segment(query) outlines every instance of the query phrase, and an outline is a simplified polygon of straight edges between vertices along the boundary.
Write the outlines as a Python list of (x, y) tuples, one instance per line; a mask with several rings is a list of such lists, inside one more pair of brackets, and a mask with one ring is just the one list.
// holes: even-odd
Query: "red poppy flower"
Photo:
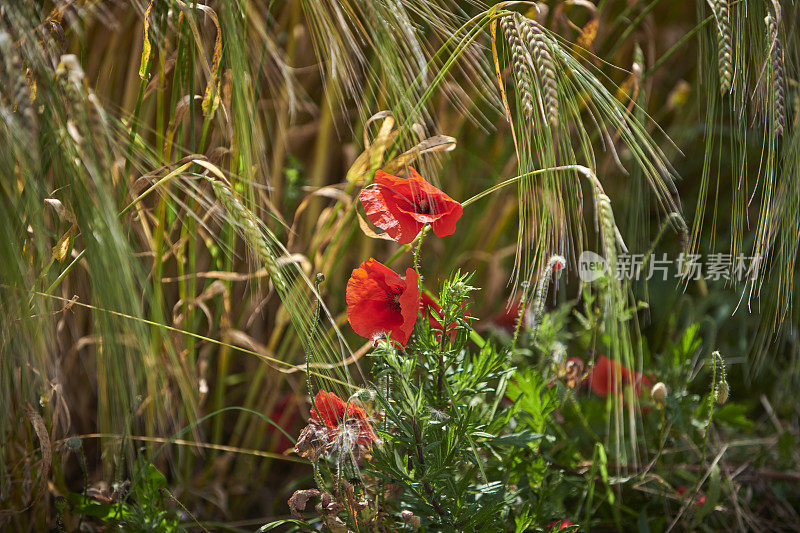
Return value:
[(651, 386), (651, 379), (647, 376), (622, 366), (620, 362), (615, 362), (604, 355), (600, 355), (592, 369), (587, 379), (589, 385), (592, 391), (599, 396), (604, 397), (614, 389), (615, 381), (619, 380), (620, 385), (631, 385), (634, 389), (637, 395), (641, 390), (642, 385)]
[(373, 224), (383, 230), (393, 239), (404, 244), (412, 242), (426, 223), (430, 223), (436, 236), (443, 237), (454, 233), (457, 220), (461, 217), (463, 210), (462, 206), (443, 192), (430, 184), (413, 168), (409, 167), (409, 179), (402, 178), (388, 174), (379, 169), (376, 173), (373, 187), (362, 190), (359, 197), (364, 207), (366, 215)]
[(555, 520), (547, 524), (547, 528), (552, 531), (553, 530), (558, 530), (567, 528), (568, 527), (576, 525), (569, 520), (563, 519), (565, 520)]
[[(702, 493), (698, 493), (694, 500), (694, 505), (697, 507), (701, 507), (705, 504), (707, 497)], [(687, 491), (688, 491), (687, 487), (683, 486), (676, 487), (676, 492), (685, 500), (688, 496)]]
[(373, 339), (382, 334), (390, 334), (392, 339), (404, 347), (407, 343), (417, 319), (419, 292), (418, 274), (411, 268), (407, 269), (405, 280), (381, 263), (371, 258), (353, 271), (346, 288), (347, 314), (351, 326), (356, 333), (364, 337)]
[(320, 390), (315, 397), (313, 406), (311, 410), (311, 417), (315, 422), (324, 424), (328, 429), (329, 436), (336, 442), (346, 432), (342, 429), (356, 429), (352, 443), (361, 446), (370, 447), (373, 442), (379, 440), (373, 430), (365, 410), (352, 402), (346, 403), (335, 394)]

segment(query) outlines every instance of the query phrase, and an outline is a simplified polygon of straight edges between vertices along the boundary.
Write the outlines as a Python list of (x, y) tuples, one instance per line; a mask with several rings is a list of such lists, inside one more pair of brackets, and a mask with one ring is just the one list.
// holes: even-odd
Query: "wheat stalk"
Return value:
[(256, 254), (264, 262), (274, 286), (281, 291), (285, 291), (287, 287), (279, 270), (275, 256), (259, 227), (257, 220), (254, 214), (244, 206), (236, 194), (231, 190), (229, 186), (220, 180), (212, 180), (212, 187), (216, 196), (232, 219), (243, 238)]
[(597, 192), (597, 206), (602, 240), (609, 271), (613, 275), (616, 271), (616, 226), (610, 199), (605, 193)]
[(725, 93), (731, 90), (733, 77), (732, 56), (732, 34), (730, 22), (730, 13), (728, 0), (709, 0), (709, 3), (714, 13), (717, 27), (718, 67), (721, 93)]
[(501, 19), (501, 27), (509, 43), (512, 53), (512, 69), (517, 83), (517, 87), (525, 114), (529, 119), (533, 117), (533, 112), (534, 106), (530, 81), (531, 77), (531, 73), (527, 56), (523, 43), (512, 16), (508, 16)]
[(775, 116), (774, 131), (775, 136), (779, 136), (783, 134), (785, 126), (785, 105), (784, 86), (785, 82), (782, 45), (778, 35), (778, 25), (776, 21), (769, 13), (764, 19), (768, 29), (768, 34), (770, 41), (769, 58), (772, 68), (772, 80), (773, 103)]
[(541, 94), (546, 114), (545, 118), (553, 126), (557, 125), (558, 119), (558, 97), (557, 93), (554, 63), (545, 38), (544, 30), (540, 23), (532, 19), (523, 20), (519, 16), (519, 23), (524, 38), (527, 42), (538, 74), (538, 78), (541, 84)]

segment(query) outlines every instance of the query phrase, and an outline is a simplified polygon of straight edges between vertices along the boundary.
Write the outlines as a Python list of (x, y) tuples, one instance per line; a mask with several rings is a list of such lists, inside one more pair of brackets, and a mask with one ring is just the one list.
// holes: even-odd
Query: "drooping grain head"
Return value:
[(779, 37), (779, 28), (778, 23), (775, 18), (768, 14), (765, 18), (768, 33), (769, 51), (768, 55), (772, 74), (771, 80), (772, 104), (774, 119), (773, 131), (776, 136), (781, 136), (785, 128), (785, 114), (786, 116), (784, 87), (786, 82), (785, 78), (783, 49), (781, 41)]
[(556, 84), (555, 66), (553, 60), (543, 28), (539, 22), (531, 19), (520, 19), (521, 34), (527, 43), (536, 68), (539, 84), (537, 88), (541, 95), (545, 113), (544, 119), (554, 126), (558, 124), (558, 96)]
[(528, 119), (532, 119), (534, 110), (534, 102), (532, 94), (530, 62), (515, 21), (516, 16), (509, 15), (501, 19), (501, 27), (509, 43), (512, 54), (512, 68), (523, 110)]
[(713, 11), (716, 23), (717, 33), (718, 61), (718, 70), (720, 85), (720, 91), (724, 94), (731, 90), (733, 78), (733, 56), (732, 33), (728, 0), (708, 0)]

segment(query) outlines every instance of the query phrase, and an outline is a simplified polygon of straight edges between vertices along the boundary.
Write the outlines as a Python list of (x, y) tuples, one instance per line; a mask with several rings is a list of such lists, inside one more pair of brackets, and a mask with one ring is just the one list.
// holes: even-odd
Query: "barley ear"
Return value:
[(286, 285), (277, 265), (276, 258), (267, 241), (260, 229), (255, 215), (243, 205), (238, 197), (229, 186), (220, 180), (212, 180), (212, 187), (217, 198), (231, 217), (241, 236), (264, 264), (275, 287), (281, 291), (286, 290)]
[(784, 88), (785, 82), (783, 50), (778, 31), (778, 24), (774, 18), (768, 14), (765, 18), (770, 46), (769, 51), (769, 59), (772, 69), (772, 85), (774, 117), (774, 127), (773, 131), (776, 136), (781, 136), (785, 128), (785, 114), (786, 116)]
[(609, 270), (613, 274), (616, 270), (616, 226), (610, 199), (605, 193), (597, 193), (597, 205), (600, 228), (604, 251)]
[(718, 67), (720, 86), (720, 90), (723, 94), (729, 92), (732, 86), (733, 75), (732, 58), (732, 32), (730, 22), (730, 13), (728, 0), (708, 0), (711, 6), (715, 17), (717, 29)]
[(532, 119), (533, 115), (534, 106), (530, 81), (532, 72), (530, 71), (528, 58), (514, 20), (513, 15), (509, 15), (501, 19), (501, 27), (509, 43), (512, 53), (512, 70), (516, 81), (519, 94), (524, 112), (528, 119)]
[(545, 118), (551, 125), (556, 126), (558, 122), (558, 96), (556, 84), (555, 68), (552, 56), (550, 53), (543, 28), (539, 22), (531, 19), (524, 19), (521, 24), (523, 36), (528, 44), (537, 72), (540, 90), (545, 112)]

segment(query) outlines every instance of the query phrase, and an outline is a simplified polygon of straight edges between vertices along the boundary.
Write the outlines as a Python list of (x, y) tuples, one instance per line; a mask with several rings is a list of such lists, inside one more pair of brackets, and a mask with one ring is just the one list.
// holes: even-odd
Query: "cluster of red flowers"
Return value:
[[(404, 279), (391, 269), (371, 257), (353, 271), (346, 287), (347, 315), (353, 331), (364, 337), (374, 339), (389, 336), (393, 342), (405, 346), (411, 336), (421, 305), (424, 313), (429, 314), (432, 327), (441, 330), (441, 310), (435, 300), (426, 294), (420, 296), (419, 275), (414, 269), (407, 268)], [(415, 169), (409, 168), (409, 178), (401, 178), (377, 170), (373, 187), (364, 189), (359, 196), (369, 220), (393, 239), (404, 244), (411, 243), (427, 223), (438, 237), (451, 235), (462, 212), (461, 205), (423, 179)], [(331, 392), (319, 391), (314, 399), (311, 415), (312, 423), (327, 429), (327, 437), (335, 444), (368, 448), (378, 439), (363, 408), (351, 402), (346, 402)], [(312, 444), (309, 452), (325, 448)]]
[[(417, 319), (419, 302), (423, 307), (423, 311), (430, 314), (432, 326), (442, 329), (438, 319), (441, 310), (432, 298), (424, 293), (420, 299), (419, 275), (411, 268), (407, 269), (405, 279), (383, 264), (371, 258), (353, 271), (346, 288), (347, 315), (353, 331), (364, 337), (375, 339), (388, 336), (395, 342), (403, 346), (407, 344)], [(439, 238), (452, 234), (463, 210), (460, 204), (422, 178), (416, 170), (409, 167), (409, 179), (390, 175), (380, 170), (376, 171), (374, 187), (363, 189), (359, 197), (369, 220), (393, 239), (404, 244), (411, 243), (426, 224), (430, 224), (433, 231)]]

